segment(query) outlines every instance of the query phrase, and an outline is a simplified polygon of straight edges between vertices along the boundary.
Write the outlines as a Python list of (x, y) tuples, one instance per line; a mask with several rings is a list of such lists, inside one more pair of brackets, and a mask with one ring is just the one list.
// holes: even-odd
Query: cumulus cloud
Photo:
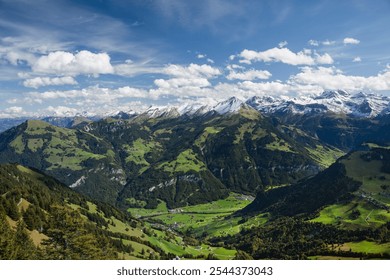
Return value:
[(195, 56), (199, 59), (206, 59), (207, 62), (211, 64), (214, 64), (215, 63), (213, 59), (208, 58), (206, 54), (202, 54), (200, 53)]
[(334, 62), (333, 58), (327, 53), (323, 54), (325, 55), (320, 55), (317, 53), (315, 53), (316, 58), (315, 59), (318, 64), (333, 64)]
[(83, 99), (86, 103), (103, 104), (109, 102), (114, 102), (122, 98), (148, 98), (148, 92), (142, 89), (129, 87), (128, 86), (122, 87), (115, 89), (103, 88), (96, 86), (92, 86), (94, 87), (90, 87), (78, 90), (55, 91), (35, 92), (30, 94), (30, 96), (39, 99), (57, 99), (61, 98), (68, 99)]
[(313, 39), (308, 41), (308, 44), (312, 46), (320, 46), (320, 44), (324, 45), (325, 46), (330, 46), (336, 44), (336, 41), (332, 41), (328, 40), (323, 41), (313, 40)]
[(328, 46), (335, 45), (336, 43), (336, 41), (335, 41), (326, 40), (322, 42), (323, 45)]
[(32, 66), (32, 71), (39, 73), (74, 76), (81, 74), (94, 75), (96, 76), (100, 74), (109, 74), (114, 72), (114, 69), (110, 62), (110, 56), (106, 53), (94, 53), (84, 50), (74, 54), (69, 52), (61, 51), (52, 52), (47, 55), (39, 57)]
[(126, 60), (126, 62), (121, 64), (113, 65), (115, 74), (122, 76), (132, 77), (137, 75), (146, 74), (150, 74), (161, 73), (163, 68), (164, 67), (152, 65), (150, 65), (147, 60), (146, 62), (136, 63), (130, 60)]
[(359, 44), (360, 42), (359, 40), (354, 38), (349, 37), (345, 37), (347, 38), (344, 38), (343, 43), (347, 45), (348, 44)]
[(13, 107), (9, 107), (3, 110), (0, 110), (0, 118), (16, 118), (26, 116), (27, 113), (26, 113), (22, 107), (16, 106), (11, 106)]
[(314, 58), (311, 54), (311, 50), (304, 50), (300, 52), (296, 53), (293, 52), (287, 48), (273, 48), (265, 51), (260, 52), (244, 49), (239, 55), (242, 59), (239, 61), (242, 63), (250, 64), (257, 61), (268, 62), (280, 62), (291, 65), (304, 65), (327, 64), (332, 64), (333, 60), (329, 54), (319, 55), (316, 52)]
[(232, 83), (220, 83), (214, 87), (214, 93), (213, 97), (221, 100), (233, 96), (243, 99), (246, 99), (253, 96), (276, 95), (285, 95), (294, 92), (295, 88), (291, 85), (278, 81), (257, 82), (251, 81), (242, 81), (244, 82)]
[(238, 72), (232, 71), (225, 77), (229, 80), (245, 80), (250, 81), (258, 79), (264, 79), (262, 80), (269, 79), (272, 75), (269, 71), (263, 70), (256, 70), (252, 69), (244, 72)]
[(69, 76), (64, 76), (66, 77), (56, 77), (52, 78), (48, 77), (38, 77), (30, 79), (25, 80), (22, 84), (26, 87), (29, 87), (37, 89), (37, 88), (45, 86), (49, 86), (54, 85), (54, 86), (65, 85), (75, 85), (78, 83), (77, 82), (74, 78)]
[(70, 107), (64, 106), (48, 106), (47, 108), (43, 110), (43, 113), (47, 115), (59, 117), (70, 117), (75, 116), (78, 112), (79, 114), (78, 109)]
[(361, 60), (362, 62), (361, 57), (357, 56), (359, 57), (355, 57), (353, 60), (353, 62), (361, 62)]
[(254, 94), (255, 95), (265, 95), (286, 94), (291, 90), (289, 85), (281, 82), (280, 81), (276, 81), (261, 83), (255, 83), (251, 81), (245, 81), (239, 85), (245, 90), (250, 92), (250, 95)]
[(342, 89), (351, 91), (374, 90), (381, 91), (386, 90), (390, 90), (390, 71), (385, 71), (375, 76), (371, 76), (367, 77), (359, 76), (346, 75), (341, 71), (333, 67), (320, 67), (316, 68), (308, 67), (303, 67), (301, 72), (291, 77), (290, 81), (295, 84), (308, 85), (315, 85), (327, 90), (331, 90)]
[(221, 75), (221, 71), (219, 69), (206, 64), (201, 65), (192, 63), (188, 66), (177, 65), (173, 64), (169, 65), (163, 69), (162, 73), (172, 76), (179, 77), (187, 78), (200, 77), (210, 78), (215, 77)]
[(209, 81), (205, 78), (198, 78), (194, 77), (196, 78), (174, 78), (166, 80), (162, 79), (157, 79), (153, 82), (157, 87), (166, 89), (184, 87), (206, 87), (211, 85)]
[(312, 40), (312, 39), (308, 41), (308, 44), (312, 46), (319, 46), (319, 42), (316, 40)]
[(24, 111), (22, 107), (17, 106), (13, 106), (11, 107), (10, 107), (4, 110), (4, 112), (12, 114), (20, 114)]
[(153, 82), (158, 88), (150, 92), (155, 98), (160, 95), (175, 95), (179, 96), (183, 94), (183, 96), (188, 95), (195, 96), (198, 91), (202, 91), (202, 89), (211, 86), (209, 80), (218, 76), (222, 74), (222, 73), (219, 69), (206, 64), (201, 65), (192, 63), (191, 65), (185, 66), (172, 64), (165, 67), (160, 73), (170, 76), (170, 78), (166, 79), (157, 79)]
[(30, 53), (15, 50), (7, 52), (4, 56), (5, 58), (9, 63), (10, 63), (15, 66), (21, 63), (26, 63), (29, 65), (31, 65), (36, 59), (34, 55)]
[(244, 69), (246, 68), (241, 65), (235, 64), (230, 64), (226, 66), (226, 69), (230, 71), (234, 71), (236, 69)]
[(283, 48), (288, 45), (288, 42), (287, 41), (283, 41), (278, 44), (279, 48)]

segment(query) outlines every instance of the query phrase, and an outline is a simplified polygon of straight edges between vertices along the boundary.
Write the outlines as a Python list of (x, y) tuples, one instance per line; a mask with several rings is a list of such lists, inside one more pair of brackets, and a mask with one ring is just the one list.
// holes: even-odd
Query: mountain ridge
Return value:
[(235, 113), (242, 107), (249, 107), (267, 115), (288, 113), (298, 115), (334, 113), (347, 115), (360, 118), (374, 118), (379, 116), (388, 115), (390, 112), (390, 97), (373, 93), (358, 92), (353, 94), (343, 90), (334, 90), (332, 91), (325, 91), (321, 94), (317, 95), (302, 97), (291, 97), (266, 95), (262, 96), (253, 96), (243, 100), (233, 96), (214, 105), (196, 102), (185, 103), (180, 105), (166, 106), (150, 106), (147, 110), (135, 111), (131, 109), (128, 111), (112, 111), (97, 115), (86, 112), (79, 113), (73, 116), (68, 115), (64, 116), (53, 116), (49, 115), (41, 116), (35, 116), (20, 118), (8, 118), (0, 119), (0, 132), (19, 124), (28, 119), (39, 119), (47, 121), (52, 124), (70, 128), (80, 122), (88, 122), (111, 117), (117, 119), (148, 118), (173, 118), (183, 116), (197, 117), (200, 116), (206, 116), (213, 113), (221, 115)]

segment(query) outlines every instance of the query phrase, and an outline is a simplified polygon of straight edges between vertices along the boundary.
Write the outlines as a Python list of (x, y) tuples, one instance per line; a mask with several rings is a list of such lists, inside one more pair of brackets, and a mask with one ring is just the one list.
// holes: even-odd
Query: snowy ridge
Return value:
[(373, 117), (390, 112), (390, 97), (369, 93), (369, 94), (361, 92), (355, 94), (351, 94), (345, 91), (339, 90), (337, 91), (327, 91), (318, 96), (297, 98), (283, 98), (264, 96), (266, 97), (253, 97), (247, 100), (247, 104), (259, 111), (268, 114), (277, 113), (307, 114), (312, 113), (323, 113), (327, 112), (340, 113), (357, 117)]
[[(109, 116), (119, 119), (146, 118), (175, 118), (181, 116), (203, 116), (209, 114), (217, 114), (221, 115), (237, 113), (241, 108), (248, 109), (254, 109), (264, 114), (296, 114), (300, 115), (313, 114), (321, 114), (329, 112), (364, 118), (372, 118), (379, 115), (390, 114), (390, 97), (385, 96), (372, 93), (366, 93), (360, 92), (353, 94), (343, 90), (337, 90), (333, 91), (326, 91), (319, 95), (313, 96), (298, 97), (276, 96), (254, 96), (246, 100), (242, 100), (236, 97), (231, 97), (215, 105), (200, 103), (186, 103), (179, 106), (151, 106), (146, 111), (136, 112), (134, 110), (114, 112), (100, 117), (103, 118)], [(84, 113), (85, 117), (90, 114)]]
[[(190, 103), (179, 106), (151, 106), (146, 110), (139, 112), (133, 110), (112, 112), (98, 116), (85, 112), (71, 116), (62, 117), (58, 116), (45, 116), (35, 117), (32, 119), (40, 119), (58, 126), (69, 127), (80, 121), (95, 121), (103, 118), (110, 117), (123, 120), (127, 119), (142, 118), (176, 118), (182, 116), (195, 117), (206, 116), (212, 114), (224, 115), (237, 113), (242, 109), (247, 109), (256, 110), (265, 115), (287, 115), (291, 114), (296, 115), (321, 114), (330, 112), (362, 118), (373, 118), (383, 115), (390, 115), (390, 97), (385, 96), (372, 93), (365, 93), (361, 92), (352, 94), (342, 90), (335, 91), (326, 91), (319, 95), (307, 97), (298, 97), (254, 96), (244, 101), (234, 97), (232, 97), (215, 105), (200, 103)], [(29, 118), (22, 119), (0, 119), (0, 132), (20, 123)]]
[(222, 115), (230, 113), (234, 113), (240, 110), (240, 109), (244, 104), (244, 102), (235, 97), (231, 97), (225, 101), (219, 103), (212, 108), (212, 110)]
[(326, 91), (319, 95), (308, 97), (297, 97), (255, 96), (243, 101), (235, 97), (232, 97), (213, 106), (199, 103), (195, 104), (186, 104), (176, 107), (172, 106), (156, 107), (152, 107), (137, 116), (146, 116), (150, 118), (159, 118), (163, 117), (172, 118), (182, 116), (200, 116), (212, 113), (216, 113), (221, 115), (237, 113), (241, 108), (251, 108), (265, 114), (297, 114), (301, 115), (310, 114), (319, 114), (328, 112), (339, 113), (357, 117), (371, 118), (383, 114), (390, 114), (390, 97), (370, 93), (365, 93), (361, 92), (354, 94), (341, 90), (335, 91)]

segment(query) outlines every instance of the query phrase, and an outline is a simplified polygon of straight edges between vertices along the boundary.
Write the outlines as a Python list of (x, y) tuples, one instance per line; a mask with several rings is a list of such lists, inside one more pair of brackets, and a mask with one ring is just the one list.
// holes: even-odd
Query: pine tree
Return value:
[(80, 216), (78, 212), (57, 206), (52, 208), (50, 222), (49, 220), (50, 228), (47, 233), (49, 239), (43, 242), (47, 254), (47, 258), (52, 259), (112, 259), (116, 258), (113, 250), (107, 237), (101, 236), (91, 233), (91, 230), (88, 230), (88, 225)]
[(26, 229), (26, 225), (23, 221), (19, 221), (17, 225), (16, 231), (13, 238), (13, 255), (12, 259), (19, 260), (36, 259), (37, 255), (37, 249), (35, 246)]
[(12, 250), (13, 240), (12, 241), (13, 232), (9, 225), (9, 224), (6, 219), (5, 213), (0, 211), (0, 259), (4, 260), (9, 259), (11, 259), (12, 254)]

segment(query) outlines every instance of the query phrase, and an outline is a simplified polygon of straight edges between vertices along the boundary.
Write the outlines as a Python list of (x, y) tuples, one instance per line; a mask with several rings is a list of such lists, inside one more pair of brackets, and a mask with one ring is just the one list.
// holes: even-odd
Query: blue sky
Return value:
[(390, 91), (390, 2), (386, 0), (350, 0), (338, 1), (326, 0), (314, 1), (260, 0), (256, 1), (206, 0), (191, 1), (179, 0), (110, 0), (81, 1), (71, 0), (0, 0), (0, 118), (39, 115), (55, 115), (64, 116), (84, 112), (95, 114), (125, 110), (141, 110), (151, 105), (172, 105), (184, 103), (212, 103), (234, 96), (244, 99), (256, 95), (295, 96), (316, 95), (325, 90), (342, 89), (352, 92), (363, 91), (388, 95)]

